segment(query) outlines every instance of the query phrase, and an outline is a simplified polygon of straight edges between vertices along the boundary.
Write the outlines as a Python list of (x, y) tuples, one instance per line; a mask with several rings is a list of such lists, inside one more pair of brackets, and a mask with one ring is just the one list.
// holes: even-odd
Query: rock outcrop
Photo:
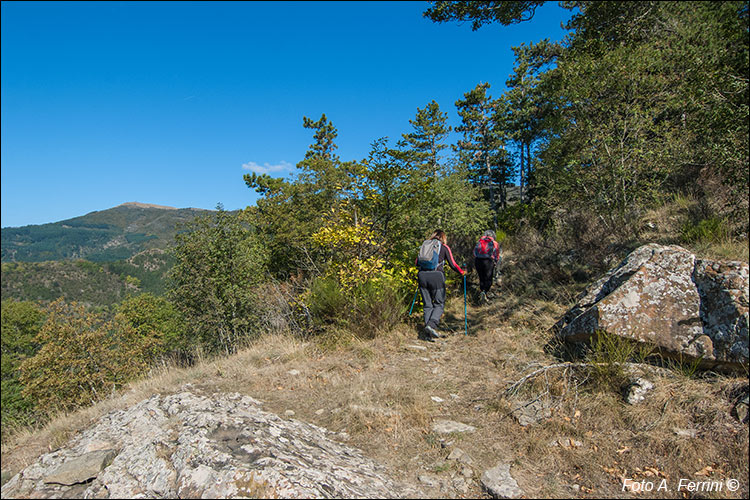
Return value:
[(654, 346), (665, 356), (689, 362), (698, 362), (701, 367), (723, 371), (747, 372), (748, 366), (748, 265), (742, 262), (701, 260), (682, 247), (650, 244), (636, 249), (621, 264), (585, 290), (577, 302), (554, 327), (556, 334), (565, 340), (577, 342), (586, 340), (597, 331), (604, 331)]
[(125, 410), (113, 412), (101, 418), (96, 425), (81, 433), (61, 449), (45, 455), (13, 477), (2, 488), (2, 498), (221, 498), (240, 497), (263, 498), (388, 498), (421, 497), (421, 492), (390, 479), (384, 467), (363, 455), (361, 451), (335, 441), (336, 434), (319, 427), (291, 419), (284, 419), (261, 409), (258, 400), (236, 394), (198, 395), (188, 384), (181, 393), (165, 396), (156, 395)]

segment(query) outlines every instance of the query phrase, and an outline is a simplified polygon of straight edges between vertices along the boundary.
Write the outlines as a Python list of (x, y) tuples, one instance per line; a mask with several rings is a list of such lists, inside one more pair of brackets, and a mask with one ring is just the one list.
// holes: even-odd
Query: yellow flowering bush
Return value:
[(372, 221), (366, 217), (356, 218), (350, 212), (333, 208), (327, 222), (321, 229), (312, 235), (312, 242), (321, 249), (328, 253), (328, 267), (325, 277), (334, 277), (342, 287), (349, 290), (363, 283), (377, 278), (384, 270), (385, 262), (380, 253), (380, 247), (378, 239), (372, 230)]

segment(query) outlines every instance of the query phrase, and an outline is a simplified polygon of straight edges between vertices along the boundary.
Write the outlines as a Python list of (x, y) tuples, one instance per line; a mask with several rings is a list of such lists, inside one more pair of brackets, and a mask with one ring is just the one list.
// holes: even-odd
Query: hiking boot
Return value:
[(428, 336), (432, 338), (441, 338), (441, 336), (435, 329), (430, 326), (425, 326), (425, 331)]
[(484, 303), (488, 302), (487, 296), (485, 292), (481, 291), (479, 295), (479, 301), (480, 303)]
[(420, 340), (428, 342), (434, 342), (434, 339), (429, 336), (428, 334), (424, 332), (420, 332), (418, 336), (418, 340)]

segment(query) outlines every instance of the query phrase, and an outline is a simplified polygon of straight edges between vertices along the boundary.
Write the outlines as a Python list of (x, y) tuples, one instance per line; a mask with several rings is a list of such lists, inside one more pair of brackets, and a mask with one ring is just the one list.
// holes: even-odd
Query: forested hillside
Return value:
[(2, 262), (2, 300), (10, 299), (48, 303), (60, 298), (70, 301), (82, 302), (94, 308), (108, 307), (122, 301), (128, 294), (146, 292), (162, 296), (166, 290), (166, 276), (173, 262), (171, 255), (164, 250), (154, 249), (141, 252), (126, 260), (111, 262), (93, 262), (81, 259), (38, 262)]
[[(198, 356), (222, 356), (235, 353), (270, 331), (320, 341), (321, 349), (334, 348), (340, 338), (374, 339), (406, 321), (415, 288), (415, 256), (421, 242), (435, 229), (444, 229), (459, 264), (471, 267), (473, 245), (484, 230), (494, 229), (503, 245), (515, 255), (512, 268), (501, 264), (503, 296), (516, 308), (539, 300), (554, 303), (556, 310), (571, 303), (577, 293), (634, 248), (646, 242), (678, 243), (702, 255), (748, 261), (748, 2), (560, 2), (574, 13), (564, 42), (541, 41), (513, 48), (517, 62), (506, 82), (479, 82), (451, 103), (438, 103), (428, 94), (399, 138), (374, 137), (367, 158), (340, 158), (337, 153), (338, 129), (326, 115), (299, 118), (313, 139), (295, 174), (285, 179), (251, 173), (238, 180), (261, 195), (256, 204), (236, 214), (220, 209), (201, 213), (120, 207), (36, 229), (47, 235), (39, 244), (26, 245), (34, 228), (3, 229), (3, 261), (128, 258), (144, 248), (160, 247), (168, 233), (174, 237), (166, 295), (134, 294), (104, 315), (58, 299), (50, 305), (6, 300), (6, 272), (22, 273), (26, 266), (3, 267), (3, 436), (14, 425), (37, 425), (56, 413), (87, 405), (148, 372), (149, 367), (171, 362), (191, 365)], [(436, 22), (468, 21), (473, 29), (501, 29), (505, 25), (531, 21), (539, 2), (439, 2), (428, 7), (424, 16)], [(147, 280), (125, 265), (74, 264), (98, 277), (111, 273)], [(462, 283), (448, 272), (448, 290), (461, 292)], [(455, 110), (461, 123), (450, 126), (447, 109)], [(60, 279), (42, 286), (48, 291), (64, 285)], [(177, 218), (188, 223), (181, 233), (173, 229)], [(456, 143), (447, 143), (451, 130), (459, 134)], [(113, 294), (122, 285), (111, 282)]]
[(155, 248), (164, 249), (170, 244), (179, 226), (205, 211), (191, 208), (181, 209), (136, 203), (126, 203), (116, 207), (53, 223), (12, 228), (2, 228), (2, 262), (37, 262), (59, 260), (85, 259), (94, 262), (109, 262), (127, 259), (142, 251)]

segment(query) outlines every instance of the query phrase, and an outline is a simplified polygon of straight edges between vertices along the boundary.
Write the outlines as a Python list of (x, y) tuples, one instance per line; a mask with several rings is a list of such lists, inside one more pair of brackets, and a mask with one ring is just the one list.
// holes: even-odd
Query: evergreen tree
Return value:
[(497, 109), (504, 104), (500, 101), (493, 101), (487, 91), (490, 87), (490, 83), (480, 83), (472, 90), (464, 94), (464, 99), (455, 102), (463, 123), (455, 130), (463, 133), (463, 139), (459, 140), (455, 148), (461, 162), (469, 170), (471, 181), (487, 187), (487, 195), (493, 216), (494, 225), (497, 226), (497, 203), (495, 186), (499, 186), (499, 207), (504, 209), (507, 202), (506, 184), (511, 180), (512, 172), (503, 137), (503, 126), (498, 126), (497, 117), (504, 115)]
[(303, 117), (303, 128), (316, 130), (314, 136), (315, 141), (306, 153), (305, 158), (319, 157), (325, 160), (332, 161), (338, 161), (338, 156), (333, 153), (337, 147), (334, 141), (337, 136), (337, 130), (327, 118), (324, 112), (320, 119), (315, 121), (307, 117)]
[(417, 114), (414, 120), (409, 121), (413, 128), (413, 132), (402, 134), (410, 155), (410, 160), (420, 168), (436, 176), (440, 167), (440, 152), (449, 146), (441, 143), (447, 137), (451, 130), (451, 126), (447, 124), (448, 114), (440, 111), (438, 103), (433, 100), (423, 109), (417, 109)]
[(553, 109), (552, 102), (543, 92), (541, 81), (544, 69), (555, 56), (557, 47), (545, 39), (537, 44), (523, 45), (512, 48), (516, 57), (513, 73), (506, 82), (507, 91), (500, 99), (506, 103), (507, 115), (503, 121), (497, 120), (507, 126), (507, 133), (517, 145), (519, 154), (519, 176), (520, 202), (529, 201), (529, 194), (533, 172), (532, 148), (542, 136), (545, 126), (545, 119)]

